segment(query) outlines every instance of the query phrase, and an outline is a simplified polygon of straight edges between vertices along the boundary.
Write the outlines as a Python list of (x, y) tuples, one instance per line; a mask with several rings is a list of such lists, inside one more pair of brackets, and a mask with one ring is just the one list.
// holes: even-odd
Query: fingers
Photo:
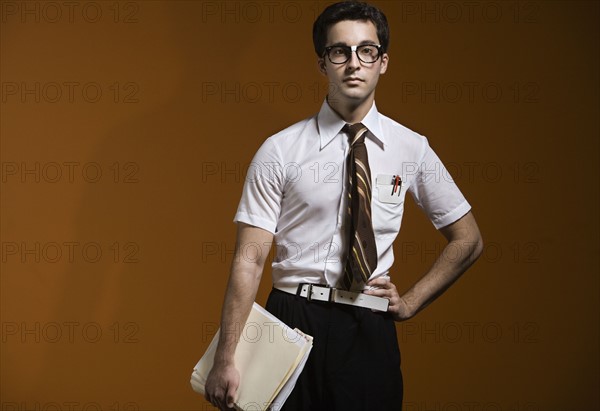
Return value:
[(217, 395), (213, 396), (209, 396), (207, 399), (212, 405), (220, 410), (221, 409), (221, 404), (219, 400)]
[(367, 294), (390, 299), (398, 296), (398, 294), (395, 285), (390, 281), (383, 278), (378, 278), (366, 283), (372, 287), (377, 287), (364, 291), (365, 294)]
[(395, 287), (394, 285), (388, 278), (384, 277), (379, 277), (369, 281), (367, 284), (369, 286), (374, 286), (386, 288)]
[[(400, 296), (394, 283), (387, 277), (379, 277), (369, 281), (367, 285), (374, 288), (364, 291), (365, 294), (389, 299), (389, 303), (387, 312), (391, 313), (395, 321), (403, 321), (410, 318), (414, 315), (410, 312), (406, 302)], [(375, 312), (378, 310), (372, 310)]]
[(230, 408), (230, 407), (226, 408), (224, 405), (224, 401), (221, 400), (225, 397), (225, 392), (221, 391), (222, 390), (215, 389), (214, 392), (210, 392), (207, 390), (205, 397), (206, 400), (214, 406), (220, 410), (224, 410)]
[(395, 317), (399, 314), (400, 306), (400, 298), (396, 288), (395, 284), (391, 282), (388, 278), (380, 277), (375, 279), (368, 282), (367, 285), (374, 287), (379, 287), (364, 291), (365, 294), (371, 295), (379, 297), (388, 299), (389, 301), (388, 312), (392, 313)]
[(388, 299), (393, 297), (394, 295), (394, 290), (390, 289), (371, 289), (373, 290), (368, 290), (364, 292), (366, 294), (379, 297), (388, 298)]
[(225, 399), (227, 407), (230, 409), (233, 409), (234, 405), (236, 390), (237, 392), (237, 386), (232, 385), (231, 383), (228, 387)]

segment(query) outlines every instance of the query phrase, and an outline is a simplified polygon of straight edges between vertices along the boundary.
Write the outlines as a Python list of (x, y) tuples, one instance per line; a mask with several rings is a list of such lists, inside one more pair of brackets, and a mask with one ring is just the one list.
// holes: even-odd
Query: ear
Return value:
[(386, 72), (388, 64), (389, 59), (389, 55), (386, 53), (384, 53), (381, 58), (381, 61), (380, 74), (384, 74)]
[(318, 66), (319, 70), (323, 75), (327, 76), (327, 71), (326, 62), (324, 58), (319, 58), (317, 61)]

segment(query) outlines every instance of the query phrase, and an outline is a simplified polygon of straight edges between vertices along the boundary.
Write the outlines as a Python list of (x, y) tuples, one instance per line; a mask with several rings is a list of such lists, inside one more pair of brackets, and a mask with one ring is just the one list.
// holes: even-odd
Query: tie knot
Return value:
[(343, 129), (349, 136), (349, 142), (352, 147), (355, 144), (360, 141), (364, 141), (364, 138), (368, 130), (366, 126), (361, 123), (357, 123), (355, 124), (346, 124)]

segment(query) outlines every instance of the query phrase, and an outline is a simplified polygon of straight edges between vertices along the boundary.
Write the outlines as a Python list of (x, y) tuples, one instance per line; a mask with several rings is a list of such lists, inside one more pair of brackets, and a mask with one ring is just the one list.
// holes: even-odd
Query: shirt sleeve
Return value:
[(414, 181), (410, 188), (413, 196), (417, 204), (426, 214), (437, 230), (456, 221), (466, 214), (472, 208), (455, 183), (450, 174), (432, 148), (430, 147), (426, 138), (424, 138), (423, 154), (419, 163)]
[(272, 139), (267, 139), (256, 153), (248, 169), (240, 202), (233, 222), (241, 222), (261, 228), (270, 232), (275, 233), (280, 212), (283, 189), (283, 164), (279, 150)]

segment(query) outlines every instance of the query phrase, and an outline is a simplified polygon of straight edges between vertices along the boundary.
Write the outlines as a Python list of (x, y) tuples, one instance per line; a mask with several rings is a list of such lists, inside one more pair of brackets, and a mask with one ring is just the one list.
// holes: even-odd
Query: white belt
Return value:
[(347, 291), (316, 284), (305, 284), (297, 286), (285, 287), (274, 287), (280, 290), (288, 293), (297, 295), (308, 299), (308, 300), (333, 302), (387, 312), (389, 303), (389, 300), (385, 298), (369, 295), (358, 292)]

